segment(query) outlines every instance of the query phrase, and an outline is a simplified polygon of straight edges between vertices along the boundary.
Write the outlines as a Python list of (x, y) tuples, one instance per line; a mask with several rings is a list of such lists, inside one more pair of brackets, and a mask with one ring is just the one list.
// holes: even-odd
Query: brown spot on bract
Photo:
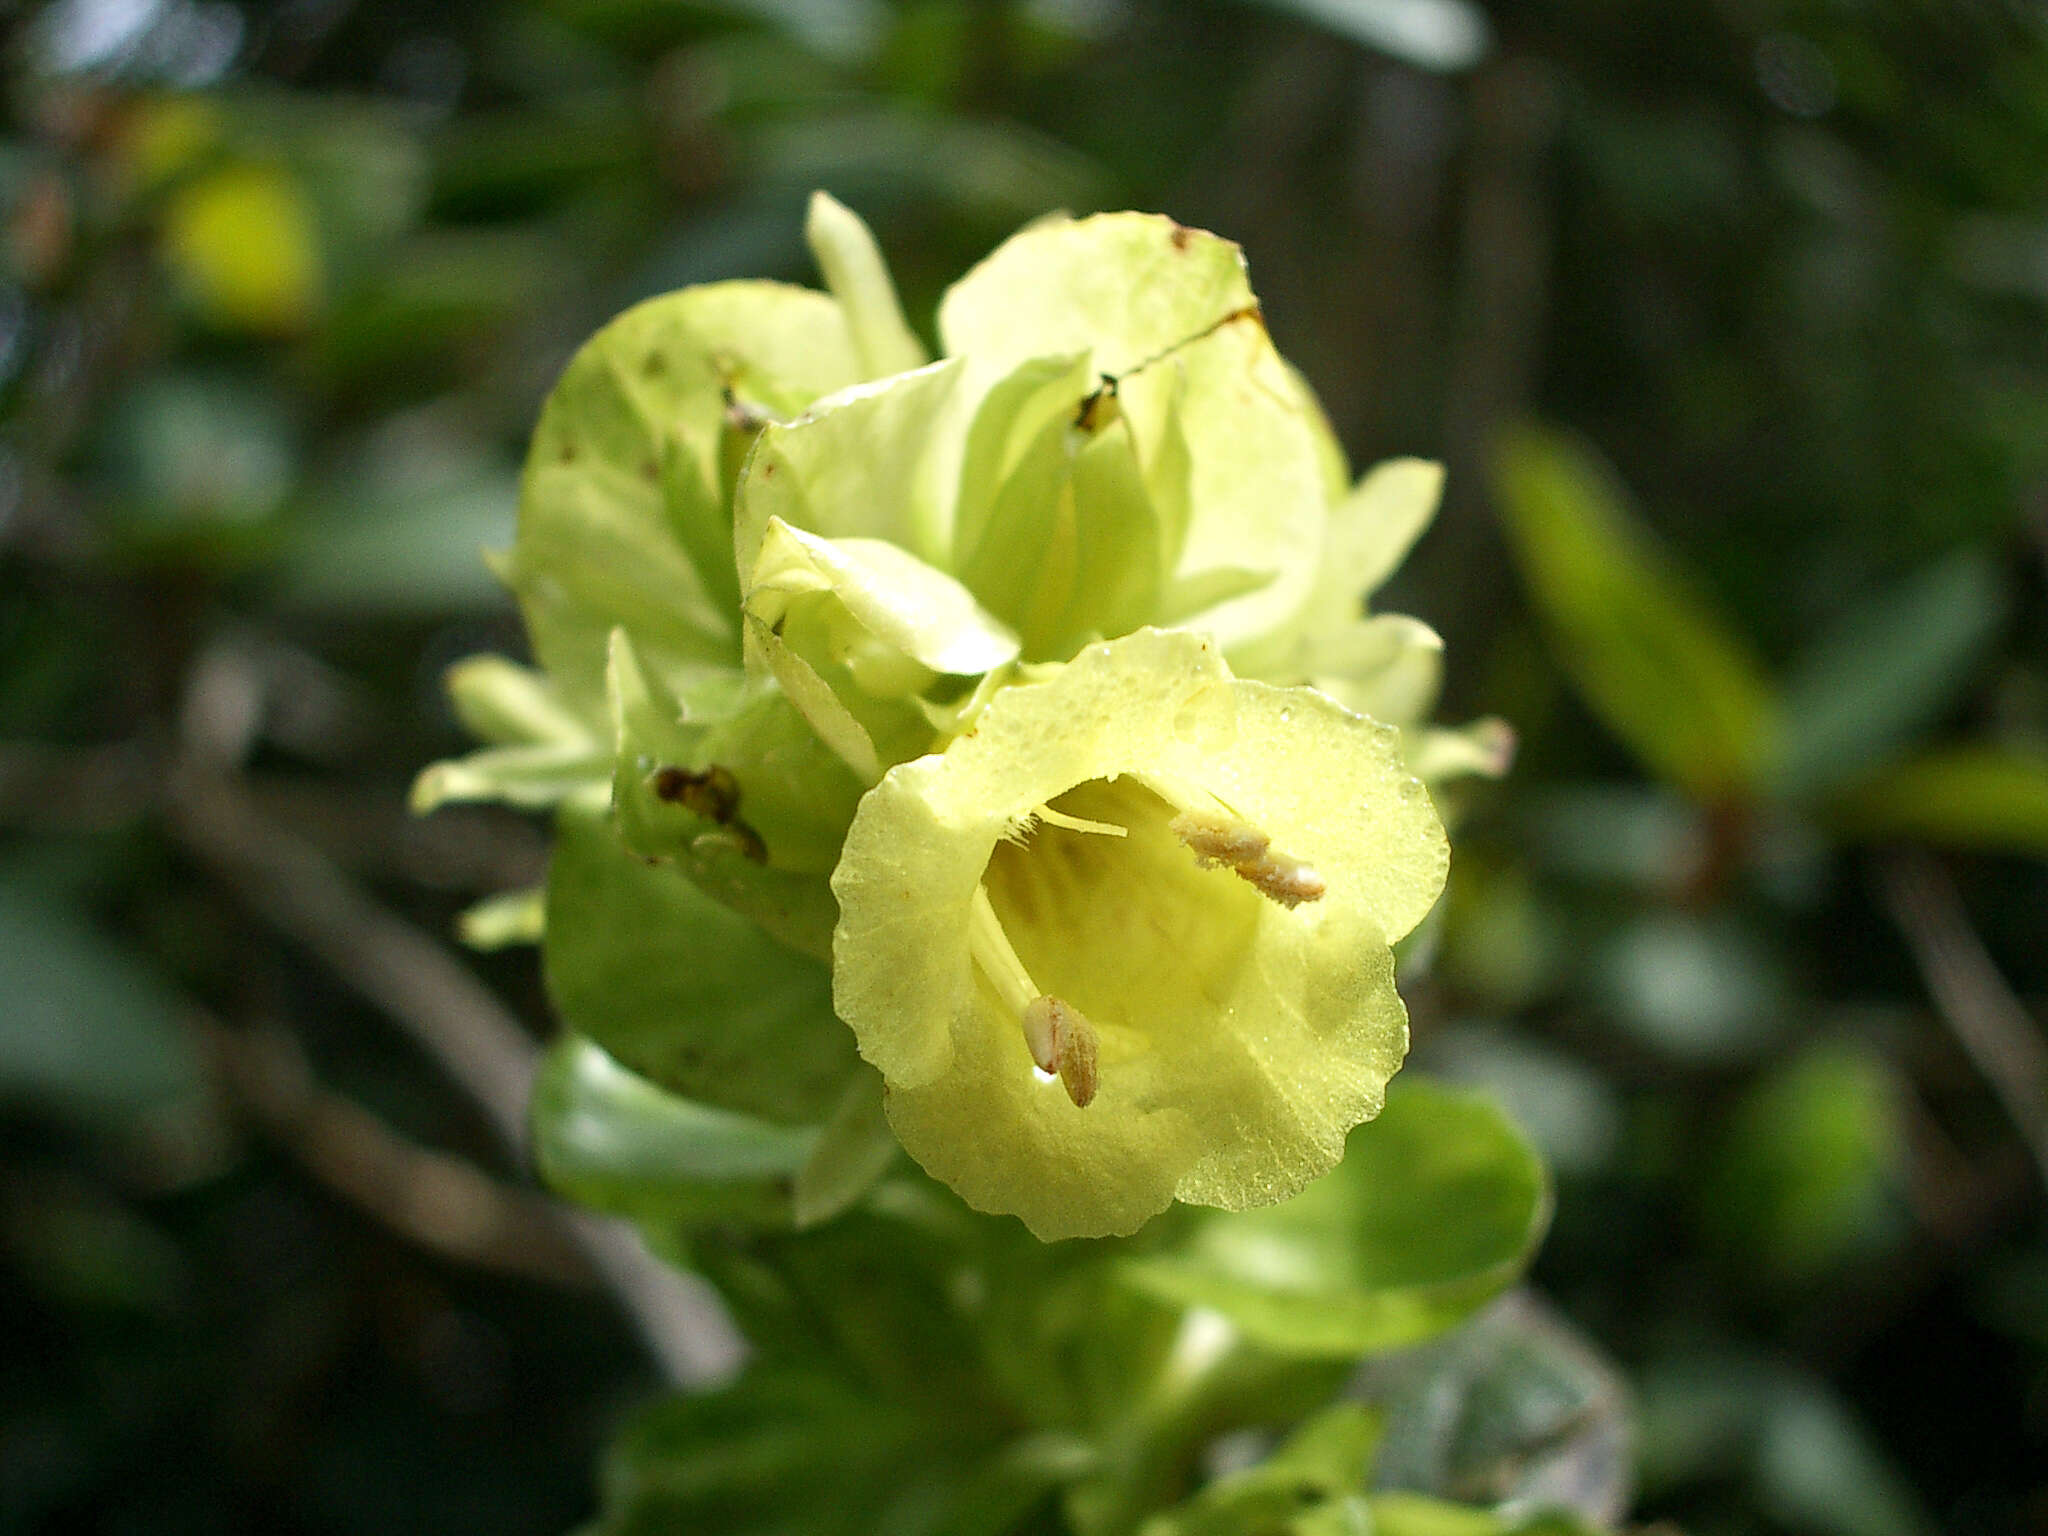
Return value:
[(561, 463), (566, 464), (574, 462), (578, 455), (577, 447), (571, 442), (564, 442), (560, 447), (558, 456)]
[(740, 786), (731, 771), (719, 765), (713, 765), (703, 770), (691, 770), (675, 765), (667, 765), (656, 770), (650, 777), (649, 784), (656, 796), (665, 802), (679, 805), (707, 819), (724, 824), (733, 821), (737, 814), (741, 797)]
[(648, 354), (643, 362), (642, 369), (643, 375), (650, 378), (663, 376), (667, 372), (668, 362), (665, 354), (659, 351), (655, 351)]
[(721, 847), (735, 851), (751, 862), (765, 864), (769, 855), (761, 836), (738, 815), (742, 787), (728, 768), (714, 764), (700, 771), (669, 764), (654, 771), (647, 781), (654, 794), (665, 803), (675, 804), (718, 825), (718, 831), (704, 833), (693, 840), (692, 849), (701, 852)]
[(1186, 226), (1175, 224), (1172, 229), (1170, 236), (1170, 243), (1176, 251), (1185, 252), (1190, 246), (1192, 238), (1192, 231)]

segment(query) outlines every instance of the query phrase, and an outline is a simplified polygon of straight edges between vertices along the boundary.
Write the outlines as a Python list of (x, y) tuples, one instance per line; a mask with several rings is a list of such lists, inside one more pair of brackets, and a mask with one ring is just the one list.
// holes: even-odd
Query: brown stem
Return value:
[[(259, 814), (233, 775), (188, 759), (171, 769), (163, 807), (172, 832), (256, 913), (323, 961), (340, 978), (397, 1022), (485, 1112), (508, 1151), (521, 1156), (526, 1145), (526, 1108), (538, 1061), (537, 1047), (495, 996), (434, 939), (377, 905), (309, 843)], [(709, 1287), (655, 1260), (627, 1225), (586, 1212), (564, 1210), (569, 1236), (633, 1320), (645, 1343), (671, 1382), (703, 1386), (731, 1372), (741, 1345)]]
[(2048, 1187), (2048, 1044), (1977, 936), (1950, 876), (1929, 854), (1915, 849), (1887, 857), (1879, 866), (1880, 887), (1893, 918), (1908, 941), (1936, 1010), (1993, 1090), (2036, 1162), (2044, 1184)]

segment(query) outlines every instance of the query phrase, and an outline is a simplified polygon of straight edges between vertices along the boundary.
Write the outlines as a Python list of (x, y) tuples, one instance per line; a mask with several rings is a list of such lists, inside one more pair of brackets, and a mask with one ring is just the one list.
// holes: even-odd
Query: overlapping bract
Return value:
[[(1349, 1127), (1374, 1113), (1406, 1046), (1388, 947), (1426, 914), (1444, 879), (1443, 832), (1415, 775), (1498, 767), (1497, 735), (1426, 730), (1440, 646), (1425, 625), (1364, 607), (1433, 512), (1440, 473), (1416, 460), (1383, 465), (1354, 486), (1313, 395), (1271, 347), (1235, 245), (1157, 217), (1123, 213), (1027, 228), (960, 281), (940, 306), (941, 361), (926, 363), (864, 227), (821, 197), (808, 229), (833, 294), (748, 282), (686, 290), (629, 311), (582, 350), (548, 402), (529, 458), (518, 540), (501, 567), (524, 607), (542, 677), (495, 665), (464, 673), (465, 714), (501, 744), (422, 779), (420, 802), (488, 796), (609, 808), (617, 849), (563, 856), (556, 883), (643, 893), (647, 877), (688, 881), (831, 970), (836, 1009), (888, 1086), (889, 1119), (913, 1156), (980, 1208), (1019, 1214), (1043, 1237), (1128, 1231), (1174, 1198), (1235, 1208), (1280, 1199), (1335, 1162)], [(677, 1053), (611, 1026), (603, 998), (625, 970), (602, 953), (602, 920), (549, 950), (550, 975), (572, 1023), (657, 1077)], [(773, 1093), (692, 1075), (693, 1095), (757, 1115)], [(1085, 1037), (1087, 1070), (1041, 1039), (1053, 1002)], [(592, 880), (586, 860), (613, 855), (658, 866), (616, 881)], [(674, 964), (725, 963), (678, 931)], [(717, 1020), (677, 1018), (677, 1034), (716, 1033)], [(822, 1015), (788, 1029), (843, 1030)]]

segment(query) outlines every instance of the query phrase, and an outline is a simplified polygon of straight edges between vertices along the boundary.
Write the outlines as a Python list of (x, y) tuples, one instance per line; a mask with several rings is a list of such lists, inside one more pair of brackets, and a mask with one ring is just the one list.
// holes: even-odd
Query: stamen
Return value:
[(1003, 840), (1023, 847), (1041, 821), (1069, 831), (1122, 838), (1128, 836), (1128, 829), (1117, 824), (1095, 821), (1066, 814), (1042, 804), (1010, 820), (1000, 835)]
[(970, 909), (969, 944), (971, 957), (1007, 1007), (1020, 1015), (1043, 993), (1032, 980), (1011, 944), (991, 903), (985, 887), (977, 886)]
[(1128, 829), (1119, 825), (1080, 818), (1057, 811), (1045, 804), (1035, 807), (1031, 815), (1050, 824), (1070, 831), (1122, 838), (1128, 835)]
[(1094, 1026), (1071, 1004), (1043, 992), (1034, 984), (1006, 935), (984, 887), (977, 887), (971, 907), (969, 940), (971, 957), (1006, 1005), (1018, 1015), (1032, 1059), (1042, 1072), (1057, 1074), (1071, 1101), (1083, 1108), (1095, 1097), (1098, 1085), (1098, 1037)]
[(1080, 1011), (1056, 996), (1040, 995), (1023, 1010), (1022, 1020), (1027, 1042), (1040, 1071), (1056, 1072), (1071, 1101), (1078, 1107), (1086, 1107), (1095, 1096), (1098, 1085), (1098, 1036), (1093, 1026)]
[(1239, 818), (1188, 809), (1172, 819), (1168, 828), (1193, 851), (1202, 867), (1227, 867), (1270, 899), (1290, 909), (1302, 903), (1319, 899), (1326, 891), (1325, 883), (1309, 863), (1272, 848), (1269, 834)]

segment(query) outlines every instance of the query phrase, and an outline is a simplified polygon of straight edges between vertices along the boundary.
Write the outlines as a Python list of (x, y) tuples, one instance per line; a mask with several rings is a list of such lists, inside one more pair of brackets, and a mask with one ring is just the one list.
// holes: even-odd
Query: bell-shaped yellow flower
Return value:
[(1205, 636), (1149, 629), (1088, 648), (1045, 680), (1002, 689), (946, 750), (895, 766), (861, 802), (831, 884), (842, 913), (834, 938), (834, 1005), (886, 1082), (889, 1120), (911, 1155), (978, 1209), (1016, 1214), (1041, 1238), (1126, 1234), (1175, 1199), (1236, 1209), (1282, 1200), (1339, 1161), (1348, 1129), (1376, 1113), (1408, 1040), (1389, 947), (1427, 914), (1445, 880), (1447, 844), (1426, 792), (1401, 764), (1395, 731), (1347, 712), (1322, 693), (1235, 678)]

